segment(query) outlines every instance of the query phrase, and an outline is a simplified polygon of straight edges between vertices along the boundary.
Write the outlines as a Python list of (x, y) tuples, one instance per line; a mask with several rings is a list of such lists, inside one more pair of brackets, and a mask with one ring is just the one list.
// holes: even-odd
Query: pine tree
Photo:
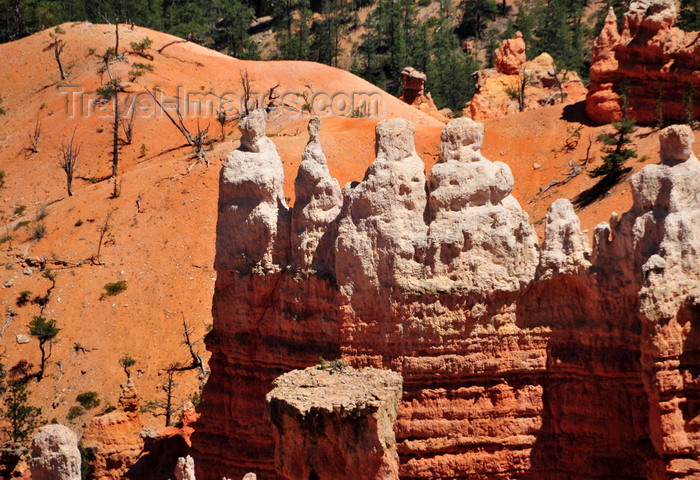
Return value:
[[(41, 381), (44, 374), (46, 361), (51, 355), (51, 348), (52, 342), (59, 332), (61, 330), (56, 327), (56, 320), (53, 319), (49, 320), (41, 316), (36, 316), (29, 324), (31, 335), (38, 339), (41, 355), (40, 368), (36, 375), (37, 381)], [(49, 348), (47, 353), (46, 346), (48, 342)]]
[(680, 10), (678, 26), (686, 31), (700, 31), (700, 2), (697, 0), (680, 0)]
[(554, 59), (564, 63), (569, 70), (574, 70), (584, 75), (587, 71), (585, 57), (587, 53), (584, 48), (585, 40), (591, 35), (582, 22), (586, 0), (549, 0), (536, 6), (533, 11), (534, 19), (533, 29), (528, 33), (529, 39), (534, 45), (530, 52), (533, 57), (543, 52), (549, 53)]
[(296, 15), (293, 19), (289, 31), (283, 30), (277, 33), (279, 58), (287, 60), (309, 60), (311, 57), (311, 26), (312, 14), (308, 0), (301, 0), (298, 5), (298, 10)]
[(431, 55), (427, 70), (428, 81), (426, 87), (430, 92), (438, 108), (447, 107), (460, 112), (466, 101), (474, 95), (474, 81), (471, 74), (480, 68), (479, 64), (459, 47), (459, 40), (455, 33), (449, 28), (449, 19), (442, 14), (435, 25), (431, 45)]
[(253, 8), (244, 4), (239, 0), (219, 0), (215, 13), (214, 26), (212, 31), (212, 35), (214, 42), (214, 48), (236, 58), (243, 59), (259, 59), (259, 54), (258, 47), (250, 38), (248, 32), (248, 28), (255, 12)]
[(459, 4), (462, 11), (462, 19), (458, 29), (460, 37), (468, 37), (473, 36), (480, 40), (489, 20), (494, 20), (501, 10), (498, 4), (493, 0), (464, 0)]
[(604, 151), (606, 154), (602, 159), (604, 164), (596, 168), (588, 174), (592, 177), (597, 177), (604, 176), (608, 178), (616, 178), (630, 169), (622, 168), (628, 159), (637, 157), (636, 151), (632, 148), (626, 146), (632, 143), (631, 136), (636, 130), (636, 124), (635, 120), (625, 115), (619, 121), (611, 123), (615, 131), (611, 134), (601, 134), (597, 139), (605, 144)]
[(16, 379), (8, 383), (4, 400), (5, 408), (2, 412), (3, 416), (9, 424), (6, 428), (7, 432), (14, 442), (22, 442), (28, 439), (34, 431), (40, 424), (40, 420), (42, 412), (40, 408), (35, 407), (28, 404), (28, 397), (27, 384), (25, 379)]

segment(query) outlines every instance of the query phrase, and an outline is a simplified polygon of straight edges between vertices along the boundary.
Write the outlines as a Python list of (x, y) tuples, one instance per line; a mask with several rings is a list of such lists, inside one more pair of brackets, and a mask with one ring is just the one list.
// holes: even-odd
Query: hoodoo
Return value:
[[(262, 479), (276, 478), (273, 430), (264, 418), (265, 396), (279, 374), (316, 364), (319, 356), (343, 359), (352, 366), (393, 370), (404, 380), (394, 431), (400, 478), (661, 479), (691, 479), (700, 474), (700, 404), (697, 400), (700, 298), (700, 163), (692, 153), (693, 134), (688, 127), (670, 126), (660, 134), (662, 164), (649, 166), (629, 179), (635, 201), (631, 210), (596, 228), (592, 250), (569, 201), (555, 200), (547, 214), (544, 244), (539, 248), (527, 216), (512, 196), (513, 178), (507, 165), (487, 160), (480, 152), (484, 126), (467, 119), (455, 119), (442, 129), (440, 160), (427, 175), (413, 145), (413, 124), (396, 118), (376, 126), (376, 159), (361, 182), (344, 186), (341, 207), (335, 184), (324, 169), (317, 138), (317, 120), (312, 120), (310, 143), (295, 186), (301, 198), (290, 211), (279, 195), (280, 162), (272, 147), (252, 149), (245, 143), (228, 157), (221, 178), (214, 327), (206, 342), (212, 353), (212, 376), (205, 388), (202, 416), (194, 440), (199, 480), (240, 476), (253, 469)], [(377, 452), (353, 450), (353, 456), (375, 458)], [(256, 113), (252, 120), (261, 129), (265, 118)], [(245, 157), (246, 168), (232, 168)], [(304, 438), (310, 446), (324, 439)]]

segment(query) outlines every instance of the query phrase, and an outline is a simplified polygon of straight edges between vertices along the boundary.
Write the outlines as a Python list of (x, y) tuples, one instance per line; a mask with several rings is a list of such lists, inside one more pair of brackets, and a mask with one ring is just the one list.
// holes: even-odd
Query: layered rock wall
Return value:
[(620, 98), (624, 86), (627, 90), (630, 107), (629, 115), (635, 118), (638, 122), (650, 124), (673, 121), (687, 122), (700, 116), (700, 95), (691, 92), (700, 92), (700, 49), (699, 32), (685, 32), (673, 26), (677, 16), (675, 0), (635, 0), (630, 3), (629, 11), (624, 15), (622, 31), (618, 33), (617, 20), (611, 8), (604, 26), (594, 45), (592, 63), (590, 69), (591, 80), (586, 101), (586, 111), (591, 119), (600, 124), (618, 120), (622, 114)]
[[(480, 151), (484, 127), (468, 119), (453, 120), (443, 129), (440, 159), (428, 175), (413, 145), (413, 125), (398, 118), (377, 124), (377, 157), (361, 182), (345, 185), (338, 216), (305, 214), (312, 202), (297, 202), (290, 211), (274, 192), (282, 180), (273, 154), (261, 148), (249, 157), (247, 170), (233, 170), (241, 151), (232, 153), (223, 168), (216, 258), (237, 260), (246, 251), (246, 262), (219, 262), (214, 305), (215, 324), (206, 344), (212, 352), (212, 375), (203, 392), (203, 413), (194, 438), (199, 479), (239, 476), (253, 469), (262, 479), (275, 478), (273, 433), (263, 417), (265, 395), (277, 375), (341, 355), (353, 366), (390, 369), (403, 375), (403, 393), (395, 429), (400, 478), (638, 479), (691, 478), (697, 474), (700, 414), (697, 327), (698, 318), (700, 178), (689, 131), (675, 126), (662, 134), (664, 164), (645, 169), (631, 180), (636, 203), (631, 211), (596, 228), (594, 248), (590, 249), (570, 202), (558, 199), (547, 214), (546, 239), (540, 248), (526, 215), (510, 194), (514, 180), (507, 165), (486, 160)], [(338, 209), (337, 189), (321, 167), (313, 177), (301, 171), (295, 188), (326, 207), (325, 212)], [(254, 213), (227, 225), (233, 203), (244, 199), (225, 186), (256, 175), (272, 176), (265, 189), (251, 189), (244, 202), (249, 212), (267, 211), (265, 218)], [(328, 248), (318, 249), (319, 243), (293, 239), (322, 238)], [(275, 248), (248, 248), (251, 243)]]

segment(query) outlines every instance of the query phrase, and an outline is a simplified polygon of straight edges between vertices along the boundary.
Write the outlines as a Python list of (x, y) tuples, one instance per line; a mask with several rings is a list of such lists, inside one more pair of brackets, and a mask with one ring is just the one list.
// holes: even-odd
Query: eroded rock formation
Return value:
[(401, 79), (403, 88), (402, 95), (398, 98), (406, 103), (441, 121), (447, 122), (447, 118), (442, 112), (438, 110), (429, 92), (425, 92), (424, 88), (427, 77), (425, 73), (419, 71), (412, 67), (408, 66), (401, 71)]
[(652, 124), (661, 121), (687, 121), (688, 117), (697, 118), (700, 113), (700, 96), (696, 95), (692, 101), (689, 96), (690, 86), (700, 92), (700, 42), (696, 41), (700, 32), (684, 32), (673, 26), (677, 15), (675, 2), (671, 0), (635, 0), (630, 3), (629, 11), (624, 15), (622, 33), (618, 33), (615, 13), (610, 9), (603, 28), (594, 45), (592, 63), (590, 69), (591, 80), (586, 101), (586, 111), (591, 119), (599, 123), (608, 123), (621, 118), (620, 93), (625, 83), (631, 108), (629, 114), (641, 123)]
[(332, 269), (333, 260), (329, 227), (336, 218), (342, 206), (343, 201), (340, 187), (336, 179), (330, 176), (325, 155), (322, 150), (319, 137), (321, 125), (321, 117), (313, 117), (308, 124), (309, 140), (302, 155), (302, 159), (295, 182), (295, 206), (291, 216), (292, 234), (292, 261), (299, 273), (307, 271), (326, 272)]
[(513, 177), (509, 167), (501, 162), (490, 162), (480, 152), (484, 130), (483, 125), (466, 118), (451, 121), (442, 131), (440, 157), (431, 170), (428, 178), (430, 222), (428, 236), (429, 247), (427, 261), (431, 274), (429, 279), (421, 279), (422, 283), (432, 284), (436, 290), (495, 291), (513, 291), (532, 280), (538, 260), (536, 235), (528, 222), (528, 217), (510, 193), (513, 187)]
[[(214, 330), (207, 339), (213, 372), (203, 394), (203, 412), (194, 439), (199, 480), (238, 476), (254, 469), (262, 479), (274, 478), (272, 432), (263, 420), (264, 398), (276, 375), (317, 363), (318, 357), (335, 358), (340, 354), (354, 367), (370, 366), (393, 370), (403, 376), (403, 393), (395, 427), (400, 478), (581, 479), (626, 478), (657, 480), (697, 478), (700, 453), (700, 343), (698, 334), (700, 269), (700, 167), (692, 152), (692, 131), (672, 126), (661, 134), (663, 164), (647, 167), (630, 179), (635, 202), (632, 210), (596, 228), (592, 250), (568, 201), (555, 201), (547, 215), (546, 237), (539, 253), (526, 216), (510, 196), (513, 180), (507, 166), (484, 159), (480, 152), (483, 127), (466, 119), (454, 120), (443, 129), (440, 160), (425, 179), (424, 166), (414, 152), (412, 124), (392, 119), (377, 125), (377, 157), (362, 181), (343, 187), (343, 206), (336, 219), (328, 223), (334, 260), (324, 274), (298, 275), (293, 265), (310, 252), (292, 252), (292, 239), (281, 230), (225, 226), (229, 196), (242, 197), (221, 187), (217, 256), (236, 259), (239, 253), (220, 249), (246, 245), (253, 236), (263, 245), (278, 244), (272, 255), (260, 248), (243, 263), (218, 263)], [(273, 181), (248, 202), (251, 212), (277, 194)], [(288, 208), (279, 201), (276, 213), (269, 209), (269, 218), (286, 218)], [(221, 182), (239, 182), (233, 172)], [(255, 172), (239, 171), (238, 176), (249, 177)]]
[(505, 39), (499, 48), (494, 51), (494, 68), (500, 73), (510, 75), (514, 75), (519, 74), (522, 67), (526, 61), (526, 45), (521, 32), (519, 30), (512, 39)]
[(587, 91), (575, 71), (557, 71), (552, 57), (546, 52), (529, 61), (524, 60), (525, 45), (522, 37), (516, 35), (516, 38), (505, 40), (496, 52), (494, 60), (496, 68), (486, 69), (475, 72), (476, 92), (471, 101), (467, 102), (463, 111), (463, 116), (469, 116), (476, 121), (503, 116), (521, 111), (536, 109), (565, 101), (577, 101), (583, 98)]
[(39, 429), (32, 439), (32, 447), (31, 476), (33, 480), (81, 480), (81, 457), (78, 447), (78, 437), (70, 428), (57, 424), (45, 426)]
[(140, 403), (137, 390), (131, 378), (121, 385), (122, 390), (120, 394), (118, 409), (100, 416), (93, 418), (81, 439), (84, 447), (92, 452), (94, 459), (92, 463), (94, 470), (93, 477), (98, 480), (121, 479), (125, 474), (136, 462), (143, 448), (144, 443), (140, 435), (143, 426), (140, 419), (139, 410)]
[(183, 457), (179, 457), (177, 461), (176, 467), (174, 471), (174, 476), (176, 480), (196, 480), (194, 462), (193, 457), (189, 456)]
[(286, 373), (273, 382), (273, 390), (266, 396), (267, 414), (274, 427), (275, 445), (275, 466), (278, 473), (287, 480), (305, 480), (312, 478), (323, 480), (398, 480), (398, 458), (393, 428), (402, 394), (402, 377), (394, 372), (369, 368), (357, 370), (342, 366), (327, 368), (311, 367)]

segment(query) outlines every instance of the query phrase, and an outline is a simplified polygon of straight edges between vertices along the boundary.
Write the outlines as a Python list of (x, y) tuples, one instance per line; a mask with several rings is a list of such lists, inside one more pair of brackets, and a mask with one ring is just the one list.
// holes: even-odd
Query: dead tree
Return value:
[(78, 165), (77, 160), (82, 146), (75, 144), (75, 130), (69, 142), (64, 142), (60, 149), (60, 155), (59, 164), (65, 173), (66, 175), (67, 187), (68, 195), (72, 197), (73, 193), (72, 184), (75, 172)]
[(118, 184), (116, 177), (118, 173), (119, 155), (119, 128), (120, 122), (119, 99), (119, 93), (127, 91), (121, 83), (121, 79), (113, 76), (111, 69), (111, 63), (114, 61), (121, 61), (124, 56), (119, 54), (119, 23), (115, 22), (115, 47), (109, 47), (101, 57), (103, 64), (99, 71), (100, 74), (107, 72), (110, 80), (104, 85), (98, 88), (97, 92), (99, 97), (109, 101), (111, 98), (114, 107), (113, 112), (114, 116), (112, 130), (113, 137), (112, 164), (112, 178), (114, 178), (114, 190), (112, 198), (118, 197)]
[(188, 174), (193, 167), (204, 160), (207, 168), (209, 167), (209, 160), (207, 159), (204, 147), (207, 143), (209, 125), (203, 129), (200, 127), (199, 120), (197, 122), (197, 131), (195, 135), (185, 126), (183, 118), (179, 108), (176, 109), (177, 120), (172, 116), (169, 111), (165, 108), (152, 91), (147, 88), (146, 89), (161, 110), (173, 124), (183, 136), (186, 140), (188, 145), (194, 149), (193, 156), (195, 160), (188, 168)]
[(133, 136), (133, 127), (136, 109), (133, 105), (131, 108), (131, 113), (127, 115), (120, 118), (120, 122), (125, 135), (124, 144), (129, 146), (132, 142)]
[(525, 91), (527, 86), (529, 82), (529, 77), (525, 70), (524, 66), (519, 74), (518, 83), (518, 88), (517, 97), (519, 109), (521, 112), (525, 111), (525, 107), (526, 95)]
[(30, 140), (30, 145), (26, 150), (32, 153), (37, 153), (40, 151), (38, 145), (40, 140), (41, 128), (41, 122), (38, 115), (37, 116), (34, 131), (28, 133)]
[(225, 127), (227, 120), (226, 114), (223, 110), (219, 110), (219, 111), (217, 115), (217, 121), (220, 125), (221, 129), (220, 141), (223, 142), (225, 139)]
[[(247, 116), (250, 112), (249, 104), (251, 96), (252, 88), (252, 81), (248, 73), (247, 68), (240, 74), (240, 78), (243, 90), (244, 110), (244, 114)], [(256, 105), (254, 108), (258, 107)]]
[(114, 210), (110, 210), (107, 215), (103, 224), (100, 230), (100, 232), (96, 254), (88, 260), (92, 262), (93, 265), (105, 265), (100, 259), (101, 247), (103, 243), (104, 237), (108, 231), (110, 227), (110, 221), (113, 211)]
[(560, 100), (559, 103), (563, 103), (566, 96), (564, 89), (564, 84), (567, 76), (569, 72), (564, 63), (555, 60), (554, 65), (554, 69), (551, 74), (559, 92), (559, 96)]
[(200, 369), (202, 376), (206, 377), (210, 373), (206, 371), (202, 357), (195, 349), (195, 345), (201, 340), (192, 340), (192, 330), (188, 325), (184, 317), (183, 313), (183, 343), (188, 349), (191, 359), (190, 364), (184, 365), (178, 363), (170, 366), (175, 371), (180, 372), (189, 370)]
[(165, 417), (165, 426), (172, 426), (172, 419), (176, 412), (176, 408), (173, 406), (174, 400), (175, 387), (177, 387), (177, 384), (174, 380), (177, 364), (172, 364), (166, 371), (166, 379), (160, 387), (164, 395), (164, 400), (160, 404), (164, 411), (162, 414), (154, 413), (155, 417), (161, 415)]
[(172, 41), (168, 43), (156, 51), (160, 54), (162, 54), (162, 51), (168, 47), (174, 44), (182, 43), (186, 43), (190, 40), (185, 40), (178, 40)]
[(60, 56), (66, 44), (64, 40), (57, 36), (64, 33), (60, 28), (61, 27), (56, 27), (53, 33), (48, 33), (52, 41), (49, 45), (45, 47), (43, 51), (47, 51), (52, 50), (59, 69), (61, 77), (61, 80), (65, 80), (67, 78), (67, 74), (64, 69), (61, 61)]

